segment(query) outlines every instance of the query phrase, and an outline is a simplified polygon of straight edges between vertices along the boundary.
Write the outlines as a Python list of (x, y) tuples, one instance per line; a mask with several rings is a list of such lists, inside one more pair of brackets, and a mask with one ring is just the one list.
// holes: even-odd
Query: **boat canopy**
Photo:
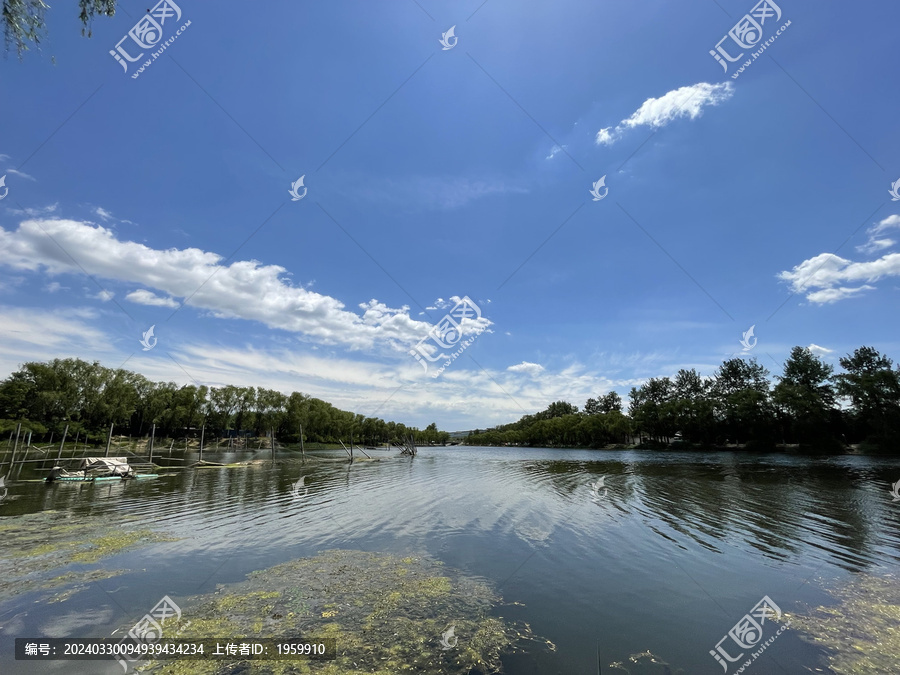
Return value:
[(133, 474), (133, 470), (128, 464), (127, 458), (123, 457), (86, 457), (82, 459), (79, 469), (94, 475), (100, 475), (125, 476)]

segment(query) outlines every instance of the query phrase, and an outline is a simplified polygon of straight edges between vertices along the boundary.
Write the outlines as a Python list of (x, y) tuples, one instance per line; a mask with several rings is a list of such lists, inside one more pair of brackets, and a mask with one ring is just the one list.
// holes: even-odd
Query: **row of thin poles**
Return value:
[[(21, 421), (16, 425), (15, 436), (15, 441), (8, 465), (9, 475), (14, 471), (21, 433)], [(19, 462), (17, 476), (21, 474), (22, 467), (27, 462), (46, 462), (47, 458), (27, 460), (28, 449), (31, 448), (31, 431), (29, 431), (22, 458)], [(156, 424), (152, 424), (148, 452), (148, 463), (152, 464), (155, 445), (155, 434)], [(56, 459), (56, 466), (61, 460), (70, 425), (66, 424), (64, 430)], [(108, 457), (110, 453), (114, 424), (111, 424), (108, 433), (104, 456)], [(202, 426), (199, 447), (199, 461), (202, 461), (205, 436), (205, 425)], [(302, 423), (299, 427), (299, 435), (301, 454), (305, 461), (305, 452)], [(274, 429), (270, 428), (271, 448), (271, 454), (273, 461), (275, 456), (275, 438)], [(352, 463), (354, 446), (351, 434), (349, 450), (340, 440), (342, 446), (348, 454)], [(2, 471), (5, 462), (0, 462), (0, 476), (5, 475)], [(169, 451), (170, 456), (176, 440), (173, 438)], [(360, 446), (359, 449), (367, 458), (372, 458)], [(76, 435), (75, 448), (77, 452), (78, 435)]]
[[(15, 428), (15, 440), (7, 467), (10, 477), (15, 470), (22, 424), (20, 421)], [(31, 445), (32, 432), (29, 430), (22, 457), (19, 461), (16, 479), (20, 476), (24, 464), (31, 462), (47, 462), (47, 457), (28, 460), (27, 455)], [(68, 433), (69, 425), (66, 423), (56, 459), (56, 466), (61, 461)], [(104, 455), (108, 458), (111, 446), (111, 441), (114, 425), (111, 423)], [(155, 423), (152, 430), (149, 462), (152, 463), (153, 441), (155, 434)], [(0, 476), (5, 476), (2, 470), (5, 462), (0, 462)], [(75, 445), (75, 450), (77, 453), (78, 436), (76, 434)], [(11, 432), (10, 441), (13, 434)]]
[[(16, 458), (18, 453), (19, 440), (21, 436), (21, 421), (16, 425), (15, 436), (15, 441), (8, 465), (10, 477), (15, 469)], [(30, 462), (46, 462), (46, 458), (31, 460), (27, 460), (28, 451), (31, 447), (31, 439), (32, 433), (30, 430), (23, 451), (22, 459), (19, 461), (18, 470), (15, 476), (18, 478), (25, 463)], [(57, 464), (59, 463), (64, 447), (68, 431), (69, 425), (67, 424), (64, 431), (57, 457)], [(0, 462), (0, 475), (4, 475), (2, 470), (4, 462)], [(77, 447), (77, 438), (76, 440), (76, 449)]]

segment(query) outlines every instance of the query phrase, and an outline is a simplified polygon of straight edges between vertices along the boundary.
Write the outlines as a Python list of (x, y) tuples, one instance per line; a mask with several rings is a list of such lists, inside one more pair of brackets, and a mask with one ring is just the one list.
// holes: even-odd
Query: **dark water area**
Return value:
[[(14, 637), (105, 637), (129, 628), (165, 594), (175, 600), (190, 619), (190, 598), (245, 579), (248, 573), (335, 548), (400, 555), (426, 555), (463, 574), (486, 581), (504, 600), (492, 612), (508, 621), (527, 623), (535, 634), (555, 644), (555, 650), (537, 648), (504, 657), (504, 672), (514, 675), (590, 674), (616, 672), (610, 665), (647, 650), (686, 674), (725, 673), (710, 652), (765, 595), (784, 612), (797, 613), (832, 601), (827, 590), (857, 576), (895, 574), (900, 566), (900, 503), (892, 500), (891, 484), (900, 479), (900, 460), (858, 456), (815, 458), (773, 454), (473, 448), (421, 448), (416, 458), (398, 458), (394, 452), (370, 451), (381, 462), (302, 464), (279, 454), (276, 463), (238, 468), (180, 470), (155, 480), (88, 484), (13, 483), (0, 507), (0, 526), (51, 511), (86, 520), (85, 528), (126, 521), (136, 530), (153, 530), (176, 540), (152, 541), (88, 564), (72, 565), (65, 569), (127, 571), (89, 584), (60, 602), (46, 602), (45, 594), (31, 589), (0, 601), (0, 673), (122, 673), (113, 661), (16, 662), (13, 658)], [(826, 672), (823, 650), (786, 629), (745, 672), (770, 673)], [(11, 554), (16, 539), (0, 542), (0, 557)], [(291, 488), (304, 475), (302, 495)], [(634, 666), (630, 672), (665, 672)], [(767, 622), (764, 639), (775, 633)]]

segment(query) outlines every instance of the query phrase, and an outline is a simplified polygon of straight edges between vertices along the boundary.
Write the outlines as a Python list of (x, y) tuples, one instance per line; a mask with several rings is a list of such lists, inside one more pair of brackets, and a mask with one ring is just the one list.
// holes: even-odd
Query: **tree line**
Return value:
[(891, 359), (870, 347), (862, 347), (839, 359), (840, 373), (807, 348), (793, 347), (780, 375), (774, 377), (755, 359), (733, 358), (725, 360), (710, 377), (703, 376), (695, 369), (682, 369), (673, 377), (653, 378), (630, 391), (627, 415), (623, 410), (623, 400), (614, 392), (586, 402), (582, 411), (569, 402), (559, 400), (537, 415), (527, 415), (516, 422), (471, 434), (464, 442), (473, 445), (511, 445), (577, 447), (602, 447), (614, 444), (635, 444), (645, 447), (684, 445), (715, 448), (735, 444), (750, 448), (769, 449), (779, 445), (794, 445), (816, 452), (838, 452), (855, 443), (867, 450), (888, 452), (900, 450), (900, 367), (895, 367)]
[(111, 423), (121, 435), (146, 436), (155, 423), (157, 437), (199, 437), (200, 428), (205, 425), (207, 436), (266, 435), (272, 428), (277, 438), (285, 442), (298, 442), (301, 424), (305, 441), (326, 443), (349, 442), (351, 435), (356, 443), (372, 445), (402, 440), (412, 434), (420, 444), (447, 442), (449, 435), (431, 424), (424, 430), (342, 410), (323, 400), (298, 392), (286, 395), (278, 391), (257, 387), (178, 385), (172, 382), (154, 382), (140, 374), (122, 369), (113, 369), (78, 359), (56, 359), (48, 362), (28, 362), (0, 383), (0, 434), (8, 431), (21, 422), (39, 438), (52, 433), (61, 434), (67, 424), (70, 436), (78, 433), (97, 443), (105, 438)]

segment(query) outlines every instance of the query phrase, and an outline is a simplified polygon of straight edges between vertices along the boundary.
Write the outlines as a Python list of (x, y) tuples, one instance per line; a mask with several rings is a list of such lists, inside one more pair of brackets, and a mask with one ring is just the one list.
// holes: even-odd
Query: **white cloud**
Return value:
[(102, 290), (94, 297), (104, 302), (108, 302), (113, 298), (115, 294), (107, 290)]
[(446, 309), (451, 307), (456, 303), (441, 298), (437, 298), (432, 304), (431, 306), (426, 307), (426, 311), (433, 311), (441, 309)]
[(568, 146), (564, 145), (560, 146), (555, 144), (551, 150), (549, 155), (544, 158), (548, 160), (551, 159), (560, 152), (561, 152)]
[[(866, 291), (874, 290), (874, 283), (885, 277), (900, 277), (900, 253), (888, 253), (872, 261), (855, 262), (833, 254), (823, 253), (804, 261), (790, 270), (780, 272), (776, 277), (788, 282), (795, 293), (805, 293), (808, 300), (818, 304), (828, 304), (856, 296)], [(868, 243), (856, 249), (865, 252), (873, 252), (893, 245), (893, 241), (879, 236), (890, 229), (900, 227), (900, 216), (891, 215), (867, 230), (869, 237)]]
[(611, 127), (602, 128), (597, 134), (596, 141), (597, 144), (610, 145), (616, 141), (621, 133)]
[(99, 346), (109, 345), (109, 339), (97, 326), (95, 313), (85, 310), (65, 308), (46, 310), (29, 307), (0, 307), (0, 372), (11, 372), (27, 361), (38, 361), (69, 356), (80, 353), (96, 356), (99, 352), (93, 351)]
[[(432, 325), (409, 318), (409, 307), (391, 308), (373, 299), (361, 307), (365, 310), (362, 315), (346, 310), (340, 300), (292, 285), (284, 277), (286, 269), (276, 265), (264, 265), (254, 260), (238, 260), (226, 265), (220, 255), (195, 248), (158, 250), (136, 242), (119, 240), (112, 230), (87, 223), (60, 219), (31, 220), (23, 221), (15, 232), (0, 228), (0, 249), (5, 253), (0, 263), (16, 269), (47, 272), (51, 275), (88, 273), (93, 276), (154, 289), (164, 296), (186, 299), (189, 306), (209, 311), (215, 317), (258, 321), (269, 327), (299, 333), (324, 344), (341, 345), (354, 349), (384, 349), (404, 352), (426, 334)], [(487, 328), (492, 322), (482, 317), (472, 327)]]
[(535, 377), (545, 370), (540, 364), (523, 361), (522, 363), (508, 367), (507, 370), (516, 373), (524, 373)]
[(734, 90), (731, 82), (716, 84), (702, 82), (670, 91), (659, 98), (649, 98), (629, 117), (623, 120), (614, 128), (609, 127), (602, 129), (597, 133), (596, 140), (597, 145), (610, 145), (620, 138), (624, 130), (641, 126), (648, 126), (654, 129), (660, 128), (677, 119), (687, 117), (694, 120), (701, 115), (704, 107), (718, 104), (731, 98)]
[(816, 355), (823, 356), (834, 352), (836, 350), (826, 348), (815, 344), (811, 343), (807, 348)]
[(172, 307), (170, 308), (178, 307), (180, 303), (172, 298), (162, 297), (144, 289), (140, 289), (126, 294), (125, 299), (135, 303), (151, 306)]
[(106, 210), (101, 207), (95, 207), (93, 212), (100, 217), (104, 221), (108, 220), (112, 218), (112, 213)]
[(57, 281), (51, 281), (46, 287), (48, 293), (55, 293), (58, 291), (65, 291), (69, 290), (69, 286), (64, 286)]
[(893, 214), (885, 218), (870, 229), (869, 232), (876, 235), (880, 234), (891, 228), (900, 228), (900, 215)]
[(874, 290), (874, 287), (869, 285), (863, 285), (858, 287), (842, 287), (830, 288), (812, 292), (807, 295), (807, 299), (814, 303), (823, 304), (830, 304), (848, 298), (853, 297), (865, 291)]
[(866, 244), (856, 247), (856, 250), (866, 254), (871, 254), (891, 247), (895, 245), (897, 241), (890, 239), (878, 239), (870, 238)]
[(24, 172), (14, 169), (9, 169), (5, 171), (10, 174), (18, 176), (36, 182), (36, 179), (32, 176)]
[(59, 204), (55, 203), (42, 207), (30, 207), (23, 209), (9, 209), (9, 212), (14, 215), (23, 215), (34, 218), (49, 215), (57, 212)]
[[(246, 338), (246, 343), (222, 344), (228, 333), (220, 334), (212, 342), (199, 337), (196, 329), (166, 337), (165, 349), (172, 358), (161, 358), (158, 351), (144, 353), (133, 346), (146, 326), (135, 327), (132, 334), (115, 329), (105, 333), (101, 313), (91, 309), (53, 309), (0, 307), (0, 377), (17, 369), (26, 361), (42, 361), (63, 357), (81, 358), (115, 368), (122, 366), (154, 380), (189, 384), (193, 378), (203, 385), (263, 386), (284, 392), (299, 391), (328, 400), (343, 409), (423, 427), (434, 420), (443, 429), (468, 429), (515, 421), (521, 416), (544, 409), (554, 400), (564, 399), (578, 405), (599, 392), (640, 384), (643, 380), (612, 380), (575, 363), (559, 373), (543, 370), (528, 378), (518, 373), (466, 366), (465, 354), (437, 379), (430, 378), (410, 356), (387, 364), (360, 355), (340, 357), (313, 350), (298, 350), (273, 340), (267, 345), (256, 335)], [(492, 339), (487, 334), (478, 340)], [(478, 349), (477, 341), (470, 349)]]
[(868, 238), (867, 242), (861, 246), (857, 246), (856, 250), (866, 254), (871, 254), (884, 249), (892, 247), (896, 244), (895, 240), (888, 238), (881, 238), (881, 235), (893, 228), (900, 228), (900, 216), (896, 215), (890, 215), (878, 223), (867, 230)]

